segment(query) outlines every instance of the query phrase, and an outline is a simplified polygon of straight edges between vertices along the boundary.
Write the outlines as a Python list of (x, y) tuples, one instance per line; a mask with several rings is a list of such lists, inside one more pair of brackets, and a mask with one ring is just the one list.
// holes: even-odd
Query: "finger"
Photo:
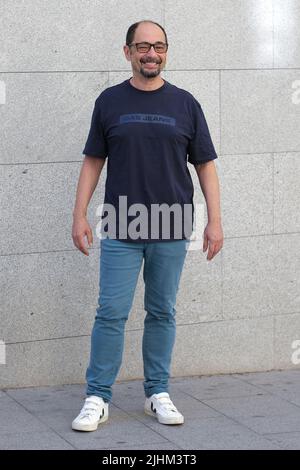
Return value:
[(203, 246), (203, 251), (204, 253), (207, 249), (208, 243), (208, 239), (206, 235), (204, 235)]
[(210, 259), (211, 259), (216, 256), (216, 254), (220, 251), (221, 247), (221, 244), (217, 242), (216, 243), (212, 243), (210, 249), (209, 253), (210, 255)]
[(93, 243), (93, 237), (92, 232), (93, 231), (89, 230), (87, 232), (87, 238), (89, 246), (91, 246)]
[(86, 246), (80, 246), (79, 249), (82, 253), (88, 256), (89, 256), (89, 252), (88, 251), (85, 247)]
[(79, 240), (78, 245), (78, 249), (84, 254), (88, 256), (89, 254), (89, 253), (85, 245), (85, 241), (84, 237), (81, 237)]
[(216, 245), (214, 243), (210, 243), (209, 246), (209, 248), (207, 258), (209, 260), (213, 258), (215, 250)]

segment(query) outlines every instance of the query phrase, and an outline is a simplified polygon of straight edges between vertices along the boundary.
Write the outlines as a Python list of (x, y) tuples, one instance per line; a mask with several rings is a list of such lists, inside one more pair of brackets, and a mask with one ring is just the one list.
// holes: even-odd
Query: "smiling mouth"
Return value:
[(156, 62), (155, 62), (142, 62), (142, 65), (149, 66), (156, 66), (160, 64)]

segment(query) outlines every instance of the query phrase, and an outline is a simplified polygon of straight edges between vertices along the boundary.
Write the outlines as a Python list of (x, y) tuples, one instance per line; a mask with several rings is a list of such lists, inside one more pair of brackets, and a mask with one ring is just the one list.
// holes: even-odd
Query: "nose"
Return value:
[(157, 57), (157, 53), (156, 53), (153, 45), (151, 45), (150, 49), (147, 54), (148, 55), (154, 56)]

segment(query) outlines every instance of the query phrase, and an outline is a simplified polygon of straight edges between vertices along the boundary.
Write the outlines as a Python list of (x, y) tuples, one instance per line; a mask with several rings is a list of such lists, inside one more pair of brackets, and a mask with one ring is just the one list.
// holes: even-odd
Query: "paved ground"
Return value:
[(73, 432), (69, 425), (82, 407), (85, 391), (85, 385), (71, 385), (37, 388), (11, 389), (0, 391), (0, 449), (151, 449), (155, 450), (206, 449), (300, 449), (300, 369), (295, 370), (211, 376), (176, 378), (170, 380), (170, 396), (176, 406), (185, 415), (185, 424), (177, 426), (160, 425), (155, 418), (145, 415), (143, 411), (144, 399), (142, 381), (135, 381), (116, 383), (113, 388), (113, 400), (110, 406), (110, 416), (108, 421), (100, 426), (96, 432), (88, 433)]

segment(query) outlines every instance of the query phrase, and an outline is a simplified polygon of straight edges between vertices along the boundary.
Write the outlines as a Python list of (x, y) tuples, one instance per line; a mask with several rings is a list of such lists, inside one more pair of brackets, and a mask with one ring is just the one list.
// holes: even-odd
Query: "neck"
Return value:
[(142, 76), (140, 77), (141, 76), (132, 75), (134, 76), (130, 79), (130, 83), (136, 88), (146, 91), (151, 91), (159, 88), (164, 84), (164, 80), (159, 76), (151, 78), (146, 78)]

